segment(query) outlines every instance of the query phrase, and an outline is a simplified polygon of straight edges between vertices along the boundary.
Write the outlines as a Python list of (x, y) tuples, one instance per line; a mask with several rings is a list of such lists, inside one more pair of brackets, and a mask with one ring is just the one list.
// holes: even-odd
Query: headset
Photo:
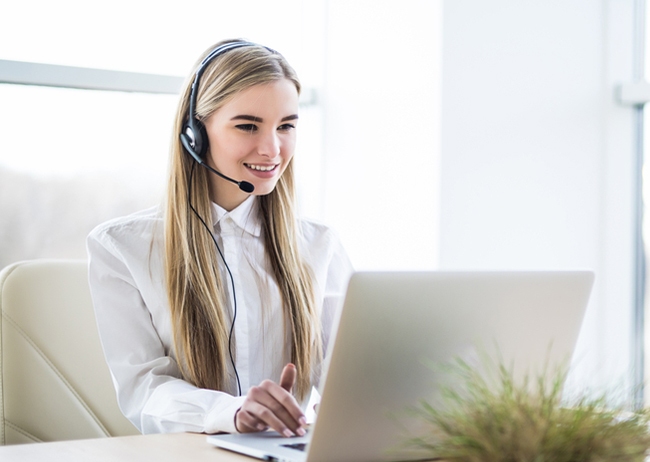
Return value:
[(208, 146), (208, 136), (204, 125), (196, 116), (196, 104), (199, 84), (201, 76), (209, 64), (217, 57), (233, 49), (249, 46), (259, 46), (253, 42), (230, 42), (217, 47), (204, 58), (196, 71), (194, 80), (192, 84), (189, 103), (188, 117), (179, 136), (182, 144), (185, 149), (200, 165), (224, 179), (238, 185), (241, 190), (247, 193), (253, 193), (254, 187), (251, 183), (244, 181), (238, 181), (223, 174), (210, 166), (205, 162)]
[[(231, 50), (242, 47), (259, 45), (251, 42), (238, 41), (224, 44), (217, 47), (204, 58), (196, 71), (190, 94), (188, 116), (179, 136), (182, 144), (186, 151), (198, 164), (224, 179), (238, 185), (241, 190), (249, 194), (254, 191), (254, 187), (251, 183), (244, 181), (238, 181), (225, 175), (208, 165), (205, 160), (208, 148), (208, 137), (204, 124), (196, 116), (196, 106), (198, 90), (200, 79), (207, 66), (217, 57)], [(230, 360), (234, 370), (238, 389), (238, 395), (242, 396), (241, 384), (232, 353), (232, 339), (237, 313), (237, 302), (233, 275), (217, 242), (212, 231), (205, 221), (198, 213), (191, 203), (191, 185), (194, 172), (195, 163), (191, 170), (188, 185), (187, 198), (189, 207), (205, 228), (212, 240), (224, 264), (230, 278), (233, 297), (233, 317), (229, 332), (228, 344)]]

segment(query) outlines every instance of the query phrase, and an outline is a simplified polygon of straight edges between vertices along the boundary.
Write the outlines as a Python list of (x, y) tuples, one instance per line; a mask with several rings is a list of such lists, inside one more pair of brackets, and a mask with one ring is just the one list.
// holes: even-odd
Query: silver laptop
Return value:
[(434, 367), (461, 358), (469, 362), (487, 355), (499, 355), (499, 361), (514, 365), (515, 374), (537, 375), (545, 368), (568, 366), (577, 339), (594, 278), (591, 271), (563, 272), (358, 272), (351, 277), (335, 335), (325, 359), (325, 374), (319, 390), (322, 396), (315, 423), (305, 437), (283, 438), (274, 432), (209, 436), (207, 441), (216, 446), (265, 460), (290, 461), (341, 461), (413, 460), (422, 457), (403, 446), (404, 441), (416, 433), (420, 424), (408, 411), (423, 399), (432, 400), (438, 390), (441, 369)]

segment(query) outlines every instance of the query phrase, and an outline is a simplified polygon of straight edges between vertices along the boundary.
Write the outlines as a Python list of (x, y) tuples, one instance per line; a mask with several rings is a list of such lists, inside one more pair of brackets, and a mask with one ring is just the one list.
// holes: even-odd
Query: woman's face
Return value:
[[(246, 181), (254, 185), (254, 195), (264, 195), (272, 192), (294, 154), (298, 116), (298, 93), (294, 84), (287, 79), (256, 85), (237, 94), (207, 119), (205, 125), (209, 141), (208, 164), (225, 175), (239, 181)], [(248, 194), (240, 190), (238, 186), (211, 173), (211, 199), (226, 210), (231, 210), (240, 204), (247, 198)]]

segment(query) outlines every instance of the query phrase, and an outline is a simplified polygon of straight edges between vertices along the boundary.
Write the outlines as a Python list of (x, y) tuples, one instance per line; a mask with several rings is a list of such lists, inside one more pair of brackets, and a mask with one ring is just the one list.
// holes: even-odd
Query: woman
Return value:
[(90, 285), (101, 339), (123, 413), (144, 433), (183, 431), (206, 432), (251, 432), (271, 428), (286, 436), (304, 434), (305, 417), (301, 409), (317, 381), (335, 310), (339, 307), (352, 267), (336, 236), (323, 225), (295, 218), (293, 165), (300, 84), (293, 70), (279, 53), (252, 43), (237, 40), (223, 42), (205, 53), (184, 88), (177, 112), (171, 151), (171, 167), (166, 204), (100, 225), (88, 237)]

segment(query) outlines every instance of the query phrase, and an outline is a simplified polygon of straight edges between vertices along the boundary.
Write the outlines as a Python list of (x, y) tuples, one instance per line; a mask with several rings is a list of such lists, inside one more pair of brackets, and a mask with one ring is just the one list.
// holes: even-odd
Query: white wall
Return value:
[(440, 137), (440, 96), (441, 2), (425, 0), (330, 0), (325, 2), (325, 37), (324, 148), (325, 220), (338, 230), (357, 269), (431, 269), (437, 265), (439, 155)]
[(576, 380), (591, 387), (631, 386), (634, 273), (634, 135), (633, 110), (615, 103), (615, 85), (633, 80), (633, 0), (480, 0), (416, 1), (324, 0), (318, 6), (323, 11), (324, 97), (323, 218), (339, 231), (358, 269), (564, 269), (587, 268), (596, 271), (596, 282), (580, 339), (575, 363)]
[(633, 208), (634, 162), (632, 109), (615, 104), (614, 85), (632, 80), (633, 0), (528, 0), (453, 0), (444, 3), (443, 28), (441, 202), (440, 225), (440, 267), (444, 269), (557, 269), (590, 268), (596, 271), (596, 283), (579, 343), (577, 369), (584, 384), (610, 385), (619, 380), (629, 386), (633, 292)]

